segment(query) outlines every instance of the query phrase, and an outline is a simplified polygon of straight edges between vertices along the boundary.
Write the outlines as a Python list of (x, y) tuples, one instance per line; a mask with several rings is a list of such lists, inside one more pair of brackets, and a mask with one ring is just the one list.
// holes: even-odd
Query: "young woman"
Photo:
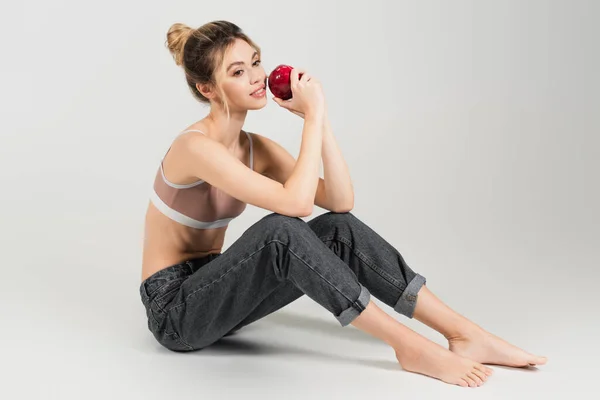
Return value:
[[(297, 161), (280, 145), (264, 136), (242, 130), (248, 110), (258, 110), (266, 105), (266, 73), (260, 62), (261, 50), (237, 25), (226, 21), (214, 21), (195, 29), (176, 23), (167, 32), (167, 44), (177, 64), (183, 67), (189, 88), (199, 101), (210, 105), (210, 113), (176, 137), (158, 168), (145, 222), (145, 234), (140, 294), (147, 313), (148, 327), (160, 344), (173, 351), (193, 351), (207, 347), (221, 338), (285, 306), (305, 294), (333, 314), (341, 326), (352, 325), (390, 344), (402, 369), (433, 377), (460, 386), (480, 386), (493, 371), (483, 363), (516, 366), (544, 364), (547, 359), (526, 352), (493, 335), (442, 303), (425, 285), (425, 278), (411, 269), (397, 250), (352, 213), (353, 191), (348, 171), (331, 132), (322, 88), (318, 80), (302, 69), (293, 69), (291, 79), (293, 98), (289, 101), (273, 98), (278, 104), (304, 119), (300, 153)], [(221, 252), (228, 223), (243, 212), (248, 203), (273, 211), (250, 227), (225, 252)], [(371, 294), (401, 314), (418, 320), (443, 334), (450, 341), (448, 349), (428, 340), (394, 319), (371, 301)], [(330, 211), (306, 223), (300, 217), (309, 217), (315, 204)], [(325, 180), (318, 177), (321, 156), (326, 170)]]

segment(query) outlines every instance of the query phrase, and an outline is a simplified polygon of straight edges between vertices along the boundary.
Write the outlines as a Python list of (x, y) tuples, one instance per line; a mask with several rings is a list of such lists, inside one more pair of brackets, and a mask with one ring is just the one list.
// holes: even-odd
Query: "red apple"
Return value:
[[(268, 86), (272, 94), (276, 97), (286, 100), (292, 98), (292, 93), (290, 85), (291, 81), (290, 75), (293, 68), (289, 65), (281, 64), (274, 69), (270, 74), (268, 80)], [(301, 78), (303, 74), (299, 73), (299, 78)]]

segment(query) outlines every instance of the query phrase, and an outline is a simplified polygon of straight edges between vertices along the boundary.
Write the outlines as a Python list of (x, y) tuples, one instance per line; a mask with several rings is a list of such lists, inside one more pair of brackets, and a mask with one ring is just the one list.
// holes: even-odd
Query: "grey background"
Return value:
[[(591, 391), (598, 352), (598, 251), (600, 218), (599, 157), (598, 1), (409, 1), (325, 2), (228, 1), (224, 2), (170, 1), (43, 2), (39, 0), (2, 5), (0, 29), (2, 44), (2, 131), (0, 142), (2, 277), (2, 398), (97, 399), (120, 397), (131, 399), (197, 398), (431, 398), (467, 396), (482, 398), (530, 398), (541, 392), (559, 398)], [(341, 329), (327, 312), (305, 297), (205, 351), (183, 356), (161, 348), (150, 335), (139, 296), (143, 219), (158, 162), (177, 133), (209, 112), (190, 95), (180, 69), (163, 46), (167, 29), (176, 21), (195, 27), (217, 18), (238, 23), (263, 49), (263, 65), (268, 72), (281, 63), (306, 68), (323, 82), (333, 130), (349, 166), (356, 192), (354, 213), (398, 248), (412, 268), (427, 277), (429, 288), (454, 309), (523, 349), (549, 357), (549, 364), (532, 371), (495, 367), (496, 374), (480, 389), (462, 388), (401, 370), (390, 348), (352, 327)], [(267, 135), (298, 155), (303, 120), (270, 102), (262, 111), (249, 113), (245, 129)], [(270, 211), (251, 206), (229, 226), (224, 251), (249, 226)], [(445, 345), (443, 337), (415, 320), (392, 316), (433, 340)], [(310, 219), (325, 211), (317, 207)]]

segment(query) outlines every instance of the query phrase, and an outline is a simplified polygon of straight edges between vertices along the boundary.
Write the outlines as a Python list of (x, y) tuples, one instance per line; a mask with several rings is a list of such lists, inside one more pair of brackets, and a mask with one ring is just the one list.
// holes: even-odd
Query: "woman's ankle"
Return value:
[(361, 313), (351, 324), (357, 328), (381, 340), (394, 348), (402, 343), (402, 338), (411, 330), (396, 320), (379, 307), (371, 300), (366, 307)]

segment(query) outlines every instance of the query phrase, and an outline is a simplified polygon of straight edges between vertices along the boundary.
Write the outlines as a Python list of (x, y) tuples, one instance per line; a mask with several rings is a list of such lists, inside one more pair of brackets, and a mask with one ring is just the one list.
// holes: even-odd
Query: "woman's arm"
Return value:
[[(252, 134), (259, 139), (265, 152), (265, 168), (264, 175), (281, 183), (286, 182), (294, 168), (296, 161), (292, 155), (281, 145), (265, 136), (256, 133)], [(349, 212), (353, 207), (353, 203), (354, 197), (352, 184), (350, 184), (349, 194), (342, 192), (330, 196), (326, 193), (333, 188), (334, 192), (339, 185), (330, 185), (328, 190), (326, 182), (323, 178), (319, 178), (317, 188), (314, 199), (314, 204), (321, 208), (335, 212)], [(324, 120), (323, 122), (322, 157), (325, 144), (331, 148), (333, 142), (334, 151), (329, 150), (325, 152), (329, 161), (325, 164), (325, 173), (326, 179), (336, 181), (336, 170), (339, 174), (340, 168), (337, 167), (341, 155), (333, 137), (329, 123)], [(341, 186), (345, 188), (349, 179), (344, 160), (342, 158), (342, 173)], [(326, 139), (326, 131), (328, 131), (327, 135), (332, 137)], [(329, 153), (334, 153), (330, 157)], [(346, 177), (342, 176), (345, 172)]]
[(354, 206), (354, 191), (353, 186), (347, 165), (338, 146), (332, 131), (330, 123), (326, 113), (324, 119), (323, 140), (321, 154), (323, 162), (325, 187), (326, 195), (328, 202), (344, 212), (350, 211)]
[[(319, 178), (314, 204), (326, 209), (337, 212), (347, 212), (353, 209), (354, 205), (354, 190), (347, 166), (333, 134), (328, 116), (327, 104), (326, 103), (323, 112), (323, 129), (322, 134), (321, 157), (323, 161), (325, 179)], [(294, 159), (287, 151), (277, 144), (270, 146), (274, 159), (271, 164), (271, 177), (279, 181), (285, 180), (289, 173), (289, 169), (293, 168)], [(305, 117), (304, 113), (284, 107), (296, 115), (304, 119)]]
[(283, 185), (287, 189), (295, 193), (300, 203), (305, 205), (308, 214), (312, 213), (314, 202), (315, 193), (318, 186), (320, 160), (321, 156), (323, 139), (323, 121), (324, 117), (322, 109), (306, 115), (302, 135), (302, 141), (300, 147), (300, 151), (297, 162), (294, 163), (291, 173)]

